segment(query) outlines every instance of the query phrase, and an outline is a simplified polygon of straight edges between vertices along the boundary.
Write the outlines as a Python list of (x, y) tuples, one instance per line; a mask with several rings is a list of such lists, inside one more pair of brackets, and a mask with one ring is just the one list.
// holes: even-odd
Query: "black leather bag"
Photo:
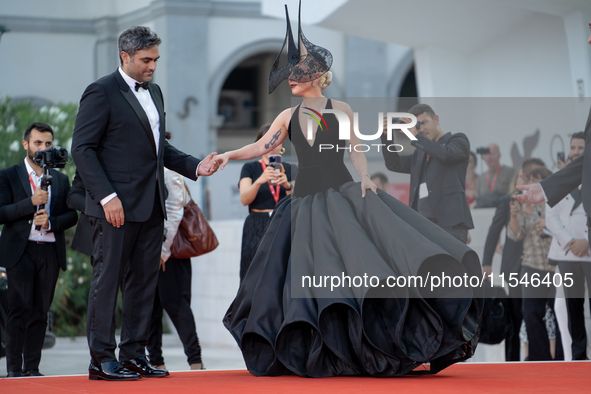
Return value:
[(513, 330), (513, 324), (509, 310), (509, 300), (504, 288), (496, 286), (491, 287), (489, 283), (484, 285), (485, 296), (481, 324), (480, 338), (479, 342), (487, 344), (497, 344), (507, 338)]

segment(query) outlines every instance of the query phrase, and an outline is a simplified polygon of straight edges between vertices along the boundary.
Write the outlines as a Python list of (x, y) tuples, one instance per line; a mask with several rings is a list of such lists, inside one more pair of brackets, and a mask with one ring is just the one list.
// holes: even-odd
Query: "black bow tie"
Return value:
[(139, 91), (140, 87), (146, 89), (147, 91), (149, 83), (150, 82), (141, 82), (143, 83), (136, 82), (135, 86), (135, 90), (136, 92)]

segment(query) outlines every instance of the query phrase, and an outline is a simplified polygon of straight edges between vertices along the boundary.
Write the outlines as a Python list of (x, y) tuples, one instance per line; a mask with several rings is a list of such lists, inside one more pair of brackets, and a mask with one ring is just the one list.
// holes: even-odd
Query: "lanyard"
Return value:
[(37, 192), (36, 191), (36, 187), (35, 183), (32, 178), (30, 174), (28, 174), (28, 175), (30, 182), (31, 185), (33, 189), (33, 193)]
[[(279, 200), (280, 190), (280, 186), (278, 183), (275, 187), (275, 189), (270, 183), (270, 181), (268, 181), (269, 188), (274, 199), (276, 204), (277, 204)], [(261, 161), (263, 172), (265, 171), (267, 166), (266, 165), (264, 162), (264, 160), (261, 160)]]
[(490, 174), (491, 173), (487, 172), (487, 184), (489, 187), (489, 191), (493, 192), (495, 187), (496, 182), (500, 169), (500, 165), (495, 172), (492, 182), (492, 184), (491, 185), (490, 178)]

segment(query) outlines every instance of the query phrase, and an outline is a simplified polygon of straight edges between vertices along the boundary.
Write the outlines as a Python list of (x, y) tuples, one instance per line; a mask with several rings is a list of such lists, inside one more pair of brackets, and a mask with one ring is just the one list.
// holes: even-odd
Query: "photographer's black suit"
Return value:
[(30, 371), (38, 369), (47, 323), (47, 314), (52, 301), (60, 267), (66, 271), (66, 248), (64, 231), (75, 224), (77, 220), (77, 213), (66, 206), (66, 197), (70, 188), (68, 176), (52, 168), (49, 172), (53, 179), (51, 187), (51, 201), (49, 209), (51, 231), (55, 236), (55, 243), (39, 243), (29, 241), (34, 215), (37, 209), (31, 201), (32, 191), (28, 173), (24, 161), (18, 164), (0, 171), (0, 224), (4, 225), (0, 239), (0, 266), (7, 268), (8, 284), (8, 299), (9, 307), (6, 333), (7, 367), (8, 372)]
[[(439, 225), (449, 231), (450, 228), (460, 228), (469, 229), (473, 228), (473, 222), (465, 194), (465, 180), (470, 148), (469, 139), (462, 133), (446, 133), (436, 142), (418, 134), (411, 144), (417, 148), (412, 155), (401, 155), (384, 149), (383, 154), (387, 168), (393, 172), (409, 173), (411, 177), (410, 182), (409, 204), (413, 209), (418, 210), (420, 184), (426, 182), (429, 194), (428, 201), (435, 220)], [(382, 135), (382, 142), (387, 145), (391, 143)]]
[[(159, 140), (155, 141), (147, 115), (129, 85), (125, 81), (118, 70), (88, 86), (81, 99), (72, 144), (72, 154), (86, 189), (86, 202), (85, 211), (93, 228), (93, 275), (89, 297), (87, 332), (92, 362), (95, 365), (116, 360), (115, 353), (116, 344), (115, 337), (114, 312), (120, 284), (123, 298), (123, 308), (120, 356), (121, 361), (131, 360), (145, 355), (150, 319), (157, 282), (165, 213), (164, 166), (194, 180), (199, 160), (175, 149), (165, 139), (165, 117), (163, 97), (158, 85), (150, 83), (148, 89), (159, 116)], [(107, 222), (100, 201), (115, 192), (121, 201), (126, 223), (118, 229)]]

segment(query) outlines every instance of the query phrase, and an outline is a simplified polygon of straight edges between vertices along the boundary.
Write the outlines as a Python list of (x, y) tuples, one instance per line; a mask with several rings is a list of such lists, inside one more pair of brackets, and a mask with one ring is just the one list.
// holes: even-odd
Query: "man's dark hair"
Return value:
[(524, 175), (525, 176), (529, 176), (529, 174), (532, 170), (533, 167), (541, 167), (546, 168), (545, 164), (541, 159), (537, 158), (529, 158), (531, 159), (526, 159), (522, 164), (521, 168)]
[(434, 111), (429, 105), (425, 104), (416, 104), (409, 109), (408, 112), (416, 116), (417, 116), (423, 113), (426, 113), (432, 118), (436, 115)]
[(48, 124), (41, 122), (35, 122), (31, 124), (30, 124), (25, 131), (24, 134), (23, 140), (29, 141), (30, 136), (32, 129), (36, 129), (41, 132), (47, 132), (51, 133), (52, 137), (54, 136), (54, 132), (52, 128)]
[[(150, 28), (141, 26), (134, 26), (125, 31), (120, 35), (118, 40), (119, 52), (124, 51), (132, 58), (138, 51), (143, 50), (160, 45), (161, 40)], [(121, 65), (123, 61), (120, 54)]]
[(385, 184), (388, 183), (388, 179), (385, 174), (381, 173), (382, 172), (378, 172), (371, 175), (370, 179), (378, 178), (380, 181), (380, 182)]
[(585, 139), (583, 130), (575, 133), (571, 135), (571, 142), (574, 139)]

